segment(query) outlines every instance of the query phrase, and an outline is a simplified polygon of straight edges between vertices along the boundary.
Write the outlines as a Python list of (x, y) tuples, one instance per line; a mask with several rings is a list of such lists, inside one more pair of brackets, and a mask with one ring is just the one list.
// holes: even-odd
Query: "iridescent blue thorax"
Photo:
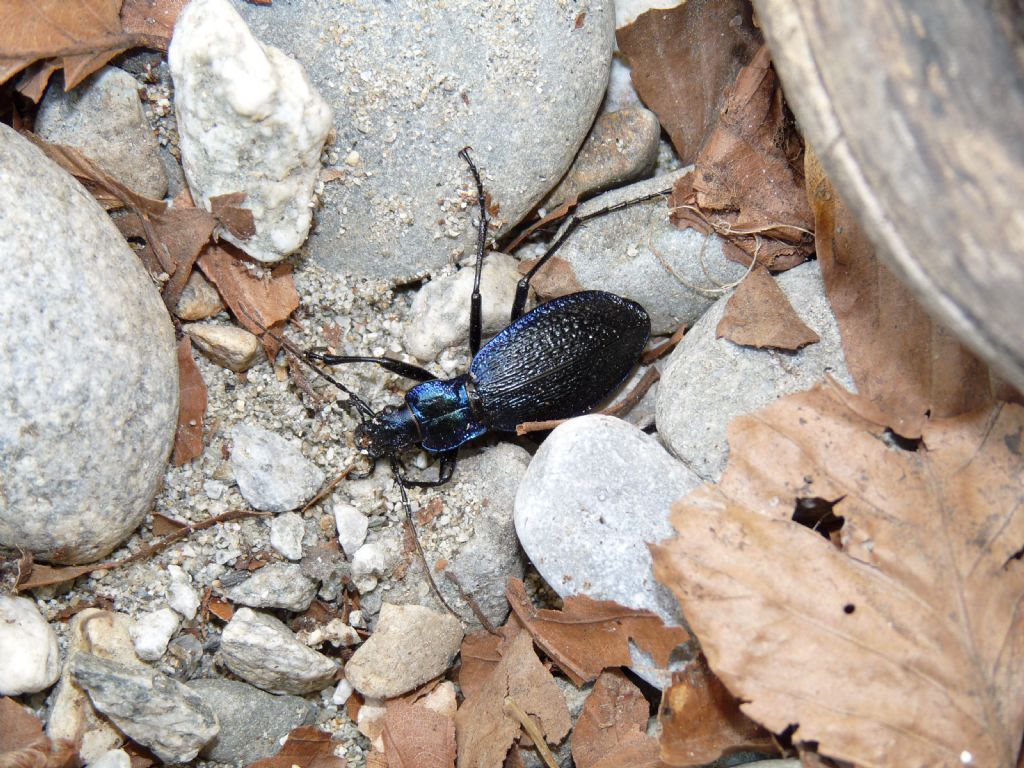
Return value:
[(424, 449), (431, 452), (442, 452), (453, 450), (469, 440), (485, 433), (489, 429), (481, 420), (470, 401), (470, 378), (468, 374), (447, 380), (435, 380), (421, 383), (406, 393), (406, 402), (418, 424), (423, 437), (421, 444)]

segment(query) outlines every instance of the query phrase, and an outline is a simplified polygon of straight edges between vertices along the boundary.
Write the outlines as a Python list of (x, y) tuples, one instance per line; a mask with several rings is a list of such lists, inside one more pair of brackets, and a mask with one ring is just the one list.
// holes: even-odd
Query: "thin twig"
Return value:
[(655, 347), (645, 351), (641, 356), (640, 361), (641, 365), (648, 365), (671, 352), (678, 344), (682, 339), (688, 329), (687, 324), (681, 324), (669, 339)]
[(540, 729), (528, 714), (510, 695), (504, 699), (503, 712), (520, 723), (533, 742), (540, 756), (548, 768), (558, 768), (558, 763), (548, 747)]
[(454, 574), (447, 570), (444, 573), (446, 579), (455, 587), (463, 601), (467, 603), (481, 625), (489, 634), (496, 635), (497, 631), (486, 615), (483, 612), (476, 600), (469, 594), (465, 590)]

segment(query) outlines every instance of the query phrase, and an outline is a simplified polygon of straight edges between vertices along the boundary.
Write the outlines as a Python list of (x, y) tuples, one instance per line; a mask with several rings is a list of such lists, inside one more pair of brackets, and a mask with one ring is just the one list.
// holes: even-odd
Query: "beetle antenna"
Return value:
[(268, 335), (284, 349), (304, 364), (316, 375), (327, 381), (349, 396), (364, 421), (372, 418), (376, 415), (372, 408), (358, 395), (331, 375), (326, 373), (317, 366), (313, 364), (307, 353), (301, 350), (288, 340), (272, 331), (251, 314), (243, 303), (239, 308), (264, 334)]
[(461, 622), (462, 618), (451, 606), (446, 600), (440, 591), (433, 577), (414, 524), (411, 504), (408, 497), (407, 488), (402, 479), (397, 456), (391, 454), (390, 459), (392, 473), (400, 489), (402, 500), (406, 513), (406, 524), (412, 536), (420, 560), (423, 566), (426, 577), (433, 592), (444, 608)]

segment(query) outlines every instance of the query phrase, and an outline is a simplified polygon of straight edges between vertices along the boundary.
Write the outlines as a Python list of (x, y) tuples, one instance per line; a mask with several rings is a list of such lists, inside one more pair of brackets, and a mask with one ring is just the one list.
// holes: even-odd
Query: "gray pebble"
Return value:
[(181, 684), (147, 667), (123, 665), (89, 653), (76, 653), (69, 662), (71, 672), (76, 682), (87, 691), (94, 706), (116, 724), (118, 728), (135, 741), (150, 749), (158, 758), (170, 764), (191, 761), (203, 746), (218, 734), (219, 728), (216, 716), (200, 697)]
[(153, 661), (160, 659), (163, 655), (171, 638), (177, 630), (181, 621), (179, 615), (169, 608), (165, 607), (152, 612), (140, 615), (136, 618), (129, 631), (138, 657), (144, 660)]
[(235, 372), (245, 372), (261, 358), (262, 346), (258, 337), (246, 330), (235, 326), (209, 323), (193, 323), (182, 326), (183, 330), (189, 334), (195, 347), (216, 364)]
[(300, 564), (303, 574), (320, 583), (319, 597), (328, 602), (337, 600), (344, 591), (346, 583), (352, 575), (352, 566), (346, 559), (344, 554), (334, 547), (323, 545), (312, 548), (303, 558)]
[(158, 665), (160, 671), (175, 679), (184, 681), (192, 678), (196, 673), (202, 660), (204, 650), (201, 642), (191, 634), (183, 633), (172, 639)]
[(6, 276), (0, 284), (0, 465), (0, 545), (30, 550), (38, 559), (70, 563), (88, 562), (106, 555), (138, 526), (151, 504), (163, 475), (175, 432), (178, 401), (178, 373), (172, 324), (153, 282), (109, 218), (82, 186), (8, 126), (0, 124), (0, 268)]
[(350, 504), (336, 503), (333, 508), (339, 543), (346, 555), (352, 557), (365, 542), (368, 530), (369, 521), (368, 517)]
[(362, 545), (355, 553), (352, 558), (352, 576), (353, 582), (359, 592), (364, 593), (371, 592), (376, 588), (380, 578), (387, 572), (389, 564), (387, 548), (380, 542), (373, 542)]
[(310, 724), (315, 720), (317, 708), (314, 703), (295, 696), (285, 695), (271, 695), (242, 682), (220, 679), (201, 679), (188, 682), (188, 688), (198, 695), (217, 716), (222, 729), (217, 737), (203, 749), (202, 756), (209, 760), (236, 766), (246, 766), (276, 753), (280, 748), (280, 741), (292, 728)]
[[(682, 231), (669, 222), (669, 210), (664, 197), (598, 217), (580, 226), (557, 254), (570, 264), (579, 282), (584, 288), (606, 290), (639, 302), (650, 313), (653, 334), (671, 334), (682, 324), (693, 324), (721, 294), (721, 286), (742, 278), (746, 268), (726, 259), (717, 236), (704, 236), (691, 229)], [(617, 203), (669, 188), (688, 168), (614, 190), (589, 201), (579, 207), (576, 213), (583, 215)]]
[(779, 275), (777, 282), (803, 321), (821, 337), (820, 341), (794, 352), (744, 347), (716, 337), (716, 328), (725, 310), (727, 298), (720, 299), (687, 334), (669, 358), (660, 382), (657, 410), (659, 437), (673, 453), (704, 479), (717, 480), (725, 467), (728, 455), (726, 426), (737, 416), (752, 412), (787, 394), (808, 389), (830, 374), (850, 390), (854, 386), (847, 371), (838, 328), (826, 295), (817, 262), (808, 262)]
[(191, 585), (191, 578), (178, 565), (170, 565), (168, 569), (171, 579), (168, 589), (167, 599), (170, 607), (186, 619), (191, 620), (195, 618), (200, 602), (199, 596)]
[(304, 526), (302, 517), (296, 513), (289, 512), (276, 516), (270, 523), (270, 543), (272, 548), (284, 557), (290, 560), (296, 561), (302, 559), (303, 549)]
[[(673, 532), (668, 520), (671, 504), (698, 486), (701, 479), (667, 453), (654, 438), (618, 418), (590, 414), (557, 426), (535, 455), (515, 497), (515, 526), (523, 548), (547, 583), (563, 597), (582, 593), (598, 600), (613, 600), (625, 606), (653, 611), (669, 624), (682, 624), (682, 617), (672, 593), (654, 579), (648, 544), (668, 538)], [(659, 687), (669, 682), (661, 672), (634, 655), (634, 670)]]
[(324, 472), (302, 456), (298, 448), (282, 437), (264, 428), (246, 424), (238, 424), (232, 430), (231, 468), (240, 491), (245, 500), (256, 509), (275, 513), (289, 511), (299, 507), (314, 496), (324, 482)]
[(613, 43), (612, 2), (604, 0), (575, 4), (521, 2), (481, 3), (470, 0), (397, 0), (383, 14), (378, 6), (298, 0), (261, 8), (240, 2), (237, 7), (259, 37), (300, 59), (335, 113), (337, 137), (328, 155), (344, 177), (325, 186), (316, 227), (306, 247), (312, 260), (335, 271), (393, 279), (435, 270), (475, 248), (475, 188), (457, 151), (469, 145), (506, 228), (521, 219), (565, 173), (590, 127), (604, 93)]
[(302, 574), (300, 565), (291, 563), (272, 563), (253, 572), (251, 576), (239, 584), (224, 590), (225, 596), (233, 602), (257, 608), (283, 609), (295, 612), (306, 611), (317, 592), (317, 584)]
[(40, 137), (50, 142), (75, 147), (104, 170), (136, 192), (151, 198), (162, 199), (167, 192), (168, 183), (156, 138), (144, 115), (138, 92), (141, 85), (131, 75), (120, 69), (108, 66), (103, 68), (70, 91), (65, 93), (61, 78), (55, 76), (42, 100), (36, 117), (35, 130)]
[(228, 668), (249, 683), (272, 693), (303, 694), (324, 689), (331, 684), (338, 666), (335, 661), (303, 645), (285, 625), (274, 617), (245, 608), (240, 608), (223, 630), (220, 653)]
[(599, 115), (567, 175), (544, 201), (544, 207), (550, 211), (572, 197), (582, 199), (650, 174), (657, 160), (661, 128), (656, 115), (647, 109), (633, 108)]
[(193, 0), (179, 15), (167, 57), (175, 87), (175, 105), (183, 167), (196, 203), (210, 209), (210, 197), (239, 192), (246, 193), (243, 205), (254, 213), (256, 235), (244, 240), (225, 230), (219, 235), (259, 261), (276, 262), (301, 247), (311, 224), (313, 195), (320, 168), (320, 153), (331, 126), (330, 108), (311, 85), (301, 65), (277, 49), (258, 42), (227, 0)]
[(34, 601), (28, 598), (0, 594), (0, 696), (14, 696), (41, 691), (49, 687), (58, 679), (61, 669), (61, 659), (56, 635), (37, 608)]
[(463, 631), (460, 622), (448, 613), (441, 613), (416, 605), (397, 606), (386, 602), (381, 608), (379, 620), (373, 634), (353, 655), (345, 667), (345, 678), (364, 696), (376, 698), (390, 698), (404, 694), (444, 672), (457, 654), (463, 637)]

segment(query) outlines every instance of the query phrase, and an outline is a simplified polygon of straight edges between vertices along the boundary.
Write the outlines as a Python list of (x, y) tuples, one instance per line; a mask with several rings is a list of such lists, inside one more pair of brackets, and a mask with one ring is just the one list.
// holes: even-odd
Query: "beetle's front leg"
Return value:
[(399, 482), (407, 487), (429, 488), (441, 486), (450, 481), (453, 475), (457, 460), (457, 450), (453, 450), (441, 454), (439, 467), (438, 480), (432, 481), (413, 480), (401, 471), (404, 467), (399, 460), (395, 462), (395, 471)]

